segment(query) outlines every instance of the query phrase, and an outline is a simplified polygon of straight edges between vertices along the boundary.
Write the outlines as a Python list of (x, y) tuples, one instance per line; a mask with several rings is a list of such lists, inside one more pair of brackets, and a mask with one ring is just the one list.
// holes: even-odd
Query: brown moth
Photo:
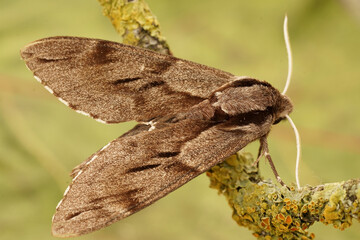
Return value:
[(52, 37), (36, 41), (28, 45), (20, 52), (28, 67), (42, 84), (63, 103), (78, 112), (84, 114), (104, 123), (116, 123), (133, 120), (140, 122), (133, 129), (113, 141), (95, 153), (71, 172), (73, 179), (57, 207), (53, 219), (52, 232), (54, 236), (65, 237), (82, 235), (107, 226), (140, 210), (161, 198), (241, 149), (254, 140), (261, 140), (260, 153), (268, 156), (266, 139), (272, 126), (283, 119), (293, 110), (291, 101), (268, 83), (247, 77), (238, 77), (226, 72), (206, 66), (148, 50), (109, 41), (75, 37)]

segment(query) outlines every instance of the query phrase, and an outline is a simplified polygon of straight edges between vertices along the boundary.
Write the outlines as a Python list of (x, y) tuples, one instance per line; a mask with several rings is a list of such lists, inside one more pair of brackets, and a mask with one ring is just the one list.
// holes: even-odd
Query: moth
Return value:
[(21, 52), (21, 56), (38, 81), (63, 103), (78, 112), (91, 117), (103, 123), (117, 123), (133, 120), (139, 122), (135, 127), (99, 150), (72, 171), (72, 182), (66, 190), (53, 218), (52, 231), (54, 236), (66, 237), (82, 235), (103, 228), (140, 210), (158, 200), (236, 152), (243, 148), (252, 141), (260, 140), (260, 154), (268, 155), (268, 151), (266, 139), (273, 125), (284, 119), (293, 109), (290, 99), (266, 82), (247, 77), (240, 77), (211, 67), (144, 49), (104, 40), (75, 37), (50, 37), (30, 43)]

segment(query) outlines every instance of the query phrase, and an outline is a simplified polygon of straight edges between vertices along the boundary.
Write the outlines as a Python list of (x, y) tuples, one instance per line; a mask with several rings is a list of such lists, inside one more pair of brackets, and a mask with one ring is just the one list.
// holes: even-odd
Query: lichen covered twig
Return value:
[(325, 224), (331, 224), (336, 228), (342, 230), (350, 226), (353, 218), (360, 219), (360, 179), (346, 181), (344, 182), (324, 184), (314, 187), (306, 186), (298, 190), (293, 186), (289, 190), (285, 187), (281, 187), (268, 180), (264, 180), (259, 174), (258, 168), (253, 165), (253, 159), (251, 155), (247, 153), (230, 156), (226, 161), (212, 168), (207, 174), (210, 178), (211, 182), (211, 187), (216, 189), (226, 197), (233, 210), (233, 219), (240, 225), (249, 228), (258, 239), (313, 239), (315, 235), (306, 231), (314, 222), (319, 221)]
[(116, 30), (123, 38), (123, 42), (126, 44), (137, 46), (153, 50), (165, 54), (171, 54), (169, 47), (166, 42), (164, 37), (160, 33), (159, 24), (156, 18), (152, 13), (148, 5), (142, 0), (98, 0), (102, 6), (104, 15), (108, 17)]

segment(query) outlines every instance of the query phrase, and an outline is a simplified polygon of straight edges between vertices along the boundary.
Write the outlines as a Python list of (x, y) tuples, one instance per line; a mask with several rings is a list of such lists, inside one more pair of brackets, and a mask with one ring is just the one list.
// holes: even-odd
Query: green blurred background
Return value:
[[(292, 98), (295, 108), (292, 117), (300, 131), (302, 140), (301, 184), (316, 184), (340, 181), (359, 177), (360, 163), (360, 17), (359, 0), (297, 0), (261, 1), (231, 0), (225, 1), (201, 0), (194, 1), (148, 0), (148, 4), (160, 21), (162, 30), (175, 56), (201, 63), (240, 75), (245, 75), (268, 81), (281, 91), (284, 87), (287, 70), (287, 58), (283, 40), (282, 25), (285, 12), (289, 17), (289, 28), (294, 60), (293, 80), (287, 95)], [(108, 142), (131, 128), (135, 123), (104, 125), (72, 111), (52, 96), (36, 81), (20, 59), (19, 50), (28, 43), (39, 38), (58, 35), (82, 36), (120, 41), (110, 22), (102, 13), (99, 3), (94, 0), (31, 1), (19, 0), (8, 1), (0, 0), (0, 239), (55, 239), (50, 235), (51, 218), (64, 190), (71, 180), (68, 175), (74, 167)], [(148, 208), (107, 228), (79, 239), (120, 239), (124, 240), (141, 239), (254, 239), (249, 230), (238, 227), (231, 217), (231, 211), (224, 198), (208, 187), (210, 181), (202, 175)], [(271, 153), (280, 174), (287, 183), (294, 182), (294, 171), (296, 151), (293, 133), (287, 122), (275, 126), (269, 138)], [(360, 224), (356, 221), (352, 227), (342, 232), (319, 223), (309, 229), (317, 235), (316, 239), (360, 239)], [(268, 165), (262, 161), (261, 169), (265, 177), (274, 179)], [(244, 150), (257, 154), (258, 143), (252, 143)]]

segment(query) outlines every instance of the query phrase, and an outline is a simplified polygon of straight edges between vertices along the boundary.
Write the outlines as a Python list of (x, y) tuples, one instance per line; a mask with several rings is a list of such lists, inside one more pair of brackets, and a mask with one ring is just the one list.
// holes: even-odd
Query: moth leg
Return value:
[[(264, 155), (264, 150), (263, 148), (264, 144), (261, 144), (260, 145), (257, 158), (252, 165), (252, 166), (256, 166), (254, 165), (258, 166), (260, 160)], [(266, 135), (264, 138), (266, 139)], [(261, 143), (261, 139), (260, 142)]]
[(278, 173), (272, 160), (271, 156), (269, 152), (267, 140), (267, 135), (266, 135), (260, 138), (260, 139), (259, 158), (255, 161), (257, 163), (259, 160), (261, 156), (265, 156), (268, 161), (273, 172), (278, 182), (283, 186), (285, 186), (289, 189), (285, 183), (283, 182)]

